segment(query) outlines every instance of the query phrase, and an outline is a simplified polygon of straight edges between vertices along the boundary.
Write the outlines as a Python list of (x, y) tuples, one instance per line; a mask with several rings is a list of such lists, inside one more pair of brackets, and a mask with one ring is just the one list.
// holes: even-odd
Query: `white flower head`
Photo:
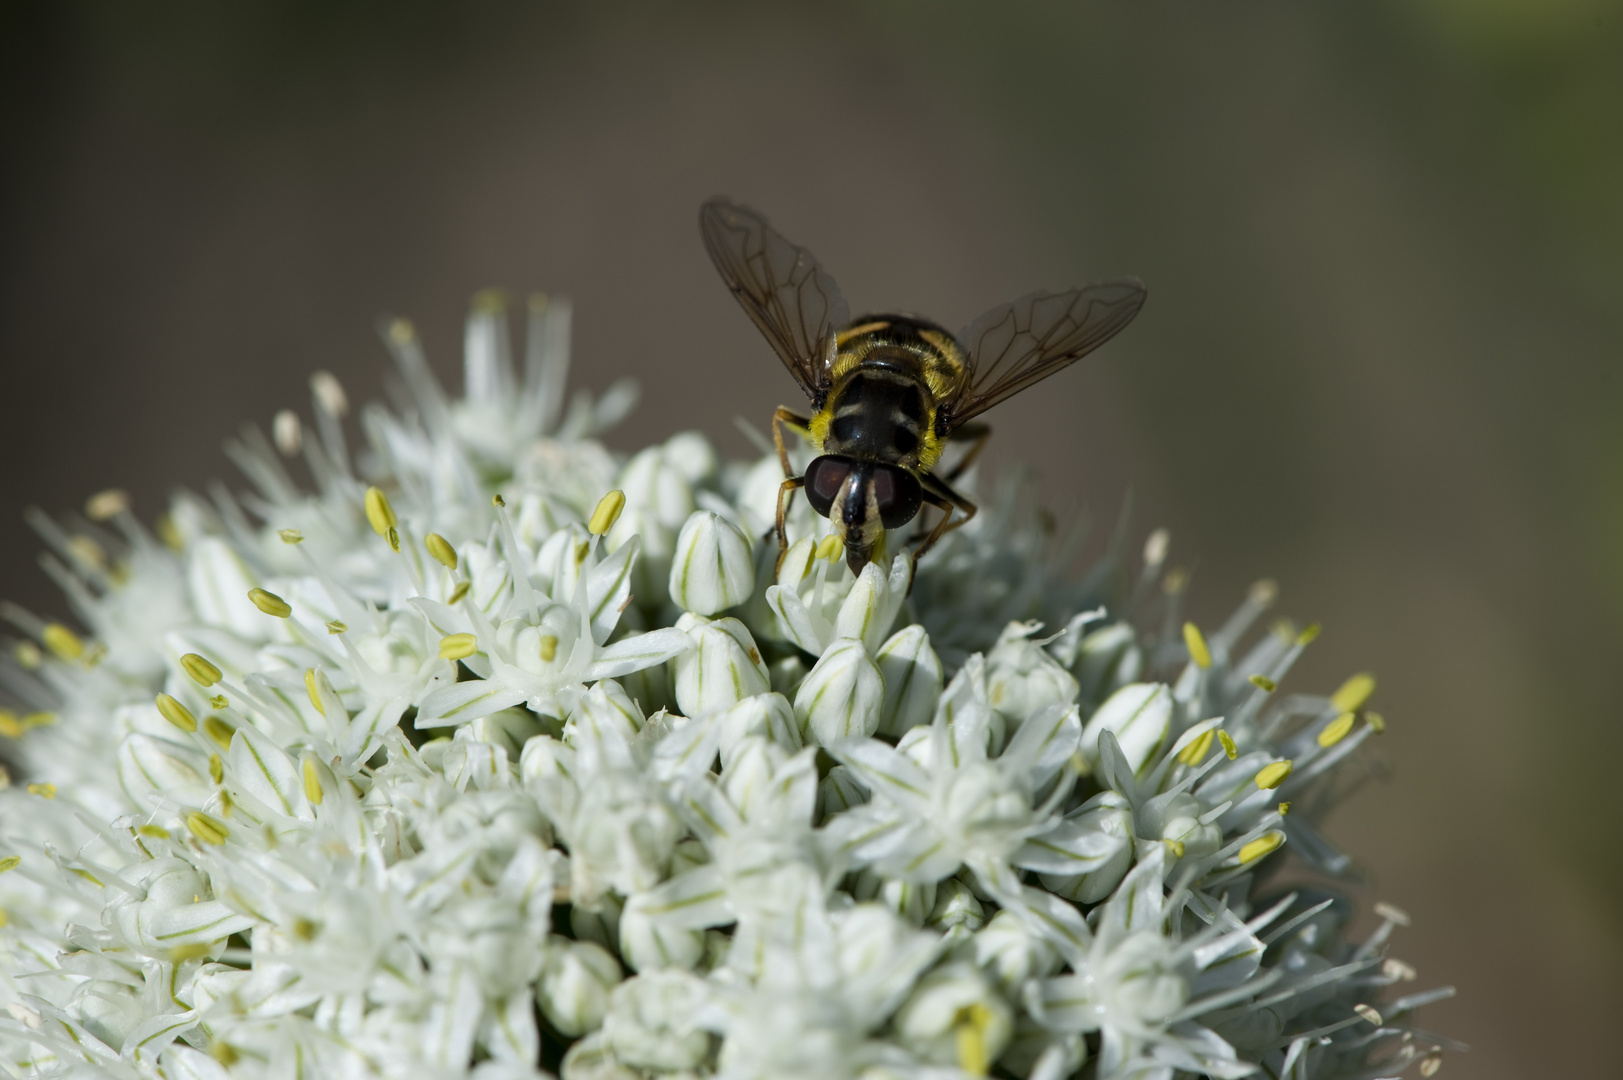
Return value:
[[(487, 292), (469, 312), (462, 394), (438, 386), (409, 322), (382, 323), (411, 407), (356, 409), (331, 374), (313, 378), (311, 413), (278, 412), (271, 439), (250, 431), (228, 449), (255, 489), (243, 497), (178, 495), (154, 534), (120, 492), (100, 492), (72, 525), (33, 517), (82, 627), (0, 605), (13, 632), (0, 672), (0, 1057), (29, 1076), (185, 1080), (295, 1076), (541, 1080), (544, 1062), (568, 1080), (1063, 1077), (1290, 1076), (1297, 1080), (1391, 1074), (1455, 1047), (1419, 1026), (1416, 1011), (1450, 991), (1396, 991), (1414, 972), (1388, 950), (1406, 915), (1386, 905), (1365, 941), (1346, 940), (1353, 905), (1328, 889), (1278, 894), (1266, 871), (1294, 856), (1328, 882), (1350, 874), (1350, 860), (1317, 830), (1345, 768), (1383, 728), (1367, 673), (1326, 694), (1277, 693), (1315, 628), (1251, 629), (1277, 592), (1263, 582), (1210, 634), (1184, 619), (1162, 532), (1133, 569), (1115, 554), (1078, 581), (1018, 478), (981, 492), (982, 511), (915, 564), (903, 535), (853, 576), (831, 527), (797, 497), (787, 510), (788, 551), (774, 574), (779, 457), (729, 463), (693, 431), (622, 457), (593, 438), (635, 402), (629, 386), (567, 396), (568, 303)], [(286, 468), (296, 455), (315, 482), (307, 491)]]

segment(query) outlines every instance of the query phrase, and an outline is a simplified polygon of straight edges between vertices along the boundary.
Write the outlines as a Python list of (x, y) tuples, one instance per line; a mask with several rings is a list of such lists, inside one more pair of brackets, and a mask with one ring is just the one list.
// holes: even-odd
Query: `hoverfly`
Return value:
[[(785, 240), (757, 212), (717, 197), (701, 206), (700, 224), (704, 245), (723, 279), (811, 401), (812, 415), (806, 418), (780, 405), (773, 414), (772, 435), (786, 477), (779, 490), (775, 525), (780, 565), (787, 548), (785, 499), (802, 486), (812, 509), (832, 522), (853, 573), (861, 573), (887, 531), (907, 525), (927, 503), (944, 514), (913, 554), (916, 561), (948, 532), (970, 521), (978, 508), (949, 486), (982, 449), (990, 429), (972, 420), (992, 406), (1069, 365), (1114, 336), (1133, 319), (1146, 299), (1143, 284), (1131, 278), (1054, 293), (1036, 292), (988, 311), (955, 336), (933, 322), (911, 316), (882, 313), (853, 320), (835, 282), (808, 251)], [(805, 435), (819, 452), (799, 477), (793, 473), (783, 435), (785, 425)], [(949, 440), (972, 443), (960, 461), (945, 476), (934, 473)]]

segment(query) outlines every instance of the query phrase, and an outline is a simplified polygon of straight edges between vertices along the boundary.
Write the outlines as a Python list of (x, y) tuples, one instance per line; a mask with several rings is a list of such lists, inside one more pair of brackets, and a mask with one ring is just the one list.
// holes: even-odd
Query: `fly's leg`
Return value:
[(794, 471), (790, 463), (783, 435), (783, 427), (788, 426), (809, 437), (810, 420), (795, 413), (786, 407), (778, 406), (774, 412), (771, 425), (774, 444), (784, 472), (785, 477), (794, 477)]
[(788, 548), (786, 532), (786, 497), (805, 483), (804, 477), (795, 477), (791, 476), (783, 481), (779, 488), (774, 531), (778, 542), (779, 552), (775, 566), (775, 574), (780, 569)]
[(963, 425), (951, 434), (950, 441), (973, 442), (970, 448), (945, 476), (947, 482), (953, 482), (971, 466), (984, 448), (991, 432), (990, 427), (984, 423), (971, 421)]
[[(925, 537), (914, 553), (915, 563), (947, 533), (961, 527), (973, 518), (978, 511), (977, 505), (957, 493), (943, 480), (930, 473), (922, 477), (924, 502), (942, 511), (944, 516)], [(952, 512), (956, 508), (963, 516), (955, 517)]]

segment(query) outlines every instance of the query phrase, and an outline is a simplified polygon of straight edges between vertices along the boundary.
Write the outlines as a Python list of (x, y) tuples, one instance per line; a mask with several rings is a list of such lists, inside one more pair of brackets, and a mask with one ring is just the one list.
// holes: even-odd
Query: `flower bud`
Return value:
[(618, 487), (623, 490), (628, 508), (642, 511), (669, 529), (678, 529), (695, 508), (691, 486), (682, 469), (670, 461), (664, 447), (649, 447), (635, 454), (627, 463), (621, 474)]
[(1116, 736), (1128, 765), (1136, 774), (1153, 758), (1165, 741), (1169, 727), (1173, 702), (1169, 688), (1163, 684), (1133, 683), (1118, 690), (1095, 711), (1082, 732), (1081, 751), (1091, 767), (1097, 767), (1100, 760), (1099, 742), (1102, 731), (1110, 731)]
[(977, 933), (986, 925), (985, 908), (967, 885), (955, 878), (949, 878), (937, 883), (935, 903), (925, 921), (926, 925), (947, 935), (949, 940), (960, 940), (960, 935)]
[(1037, 628), (1035, 623), (1011, 623), (1004, 629), (997, 643), (986, 657), (986, 682), (988, 703), (1009, 720), (1011, 733), (1019, 723), (1042, 707), (1053, 704), (1067, 705), (1075, 701), (1080, 687), (1077, 680), (1041, 648), (1028, 639)]
[(597, 944), (554, 937), (549, 940), (544, 963), (537, 987), (538, 1004), (546, 1018), (561, 1035), (573, 1038), (600, 1027), (607, 1009), (610, 990), (621, 981), (620, 966), (612, 955)]
[(1050, 976), (1060, 969), (1062, 959), (1057, 950), (1025, 921), (1011, 911), (1005, 910), (996, 914), (974, 938), (974, 955), (977, 966), (988, 973), (1006, 993), (1015, 994), (1028, 980)]
[(688, 613), (676, 625), (694, 640), (696, 646), (672, 660), (675, 670), (675, 695), (679, 707), (686, 716), (696, 716), (731, 707), (747, 697), (769, 692), (769, 675), (749, 630), (736, 618), (713, 620)]
[(864, 868), (856, 874), (852, 896), (859, 901), (876, 902), (899, 916), (913, 926), (922, 926), (936, 904), (938, 888), (935, 883), (912, 883), (885, 877), (872, 868)]
[(861, 640), (843, 637), (831, 643), (798, 689), (795, 700), (795, 713), (811, 740), (825, 746), (839, 739), (871, 736), (877, 731), (885, 692), (884, 680), (877, 665), (869, 658)]
[(630, 897), (620, 917), (619, 938), (621, 956), (634, 971), (643, 972), (669, 967), (687, 969), (694, 967), (703, 956), (705, 947), (704, 930), (668, 925), (651, 912), (652, 894), (644, 893)]
[(871, 562), (866, 565), (842, 603), (834, 620), (833, 637), (859, 638), (869, 650), (877, 649), (885, 639), (906, 598), (911, 578), (912, 560), (906, 556), (892, 560), (886, 569), (878, 562)]
[(878, 730), (881, 735), (900, 736), (913, 727), (929, 723), (943, 687), (943, 673), (940, 661), (930, 644), (928, 634), (921, 625), (912, 624), (897, 632), (881, 646), (875, 658), (885, 684), (885, 696)]
[(1100, 628), (1085, 636), (1078, 647), (1071, 669), (1080, 686), (1080, 700), (1086, 709), (1137, 678), (1143, 667), (1143, 658), (1130, 625), (1122, 622)]
[(954, 964), (934, 970), (920, 979), (893, 1021), (899, 1043), (928, 1061), (944, 1065), (953, 1065), (972, 1075), (986, 1075), (990, 1066), (1009, 1044), (1014, 1018), (1011, 1008), (974, 968), (966, 964)]
[(711, 615), (744, 602), (754, 589), (755, 571), (748, 537), (733, 523), (708, 511), (698, 511), (688, 517), (677, 538), (669, 578), (669, 593), (672, 601), (682, 608), (700, 615)]
[(802, 741), (799, 723), (788, 700), (779, 692), (748, 697), (731, 708), (717, 722), (720, 726), (720, 756), (724, 772), (730, 768), (735, 757), (754, 737), (764, 737), (787, 751), (799, 750)]
[(1104, 792), (1065, 820), (1077, 826), (1077, 831), (1097, 833), (1099, 842), (1090, 845), (1094, 861), (1085, 873), (1070, 875), (1040, 874), (1039, 878), (1045, 888), (1064, 898), (1079, 903), (1096, 903), (1112, 893), (1125, 875), (1133, 860), (1133, 823), (1132, 812), (1125, 799), (1113, 792)]
[(617, 1060), (623, 1064), (661, 1074), (698, 1068), (709, 1055), (710, 1035), (694, 1023), (694, 1014), (706, 999), (706, 985), (695, 976), (681, 971), (660, 971), (630, 979), (613, 990), (602, 1034)]

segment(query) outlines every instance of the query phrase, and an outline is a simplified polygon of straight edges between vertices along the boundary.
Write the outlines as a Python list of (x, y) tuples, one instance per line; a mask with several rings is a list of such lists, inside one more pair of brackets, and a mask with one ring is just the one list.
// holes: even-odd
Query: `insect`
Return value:
[[(1036, 292), (988, 311), (955, 336), (928, 319), (884, 313), (852, 320), (837, 284), (808, 251), (785, 240), (755, 211), (716, 197), (700, 207), (700, 227), (705, 246), (721, 277), (811, 401), (809, 418), (780, 405), (772, 417), (773, 440), (786, 477), (779, 489), (775, 525), (780, 565), (787, 550), (786, 499), (803, 486), (812, 509), (832, 522), (853, 573), (859, 573), (882, 547), (884, 532), (904, 527), (928, 504), (944, 514), (913, 552), (917, 560), (948, 532), (970, 521), (978, 508), (950, 486), (982, 449), (990, 429), (974, 419), (996, 404), (1074, 362), (1121, 331), (1139, 311), (1147, 294), (1137, 279), (1123, 279), (1055, 293)], [(819, 452), (802, 475), (795, 476), (784, 441), (785, 426), (804, 434)], [(949, 440), (970, 443), (965, 455), (943, 476), (935, 472)]]

